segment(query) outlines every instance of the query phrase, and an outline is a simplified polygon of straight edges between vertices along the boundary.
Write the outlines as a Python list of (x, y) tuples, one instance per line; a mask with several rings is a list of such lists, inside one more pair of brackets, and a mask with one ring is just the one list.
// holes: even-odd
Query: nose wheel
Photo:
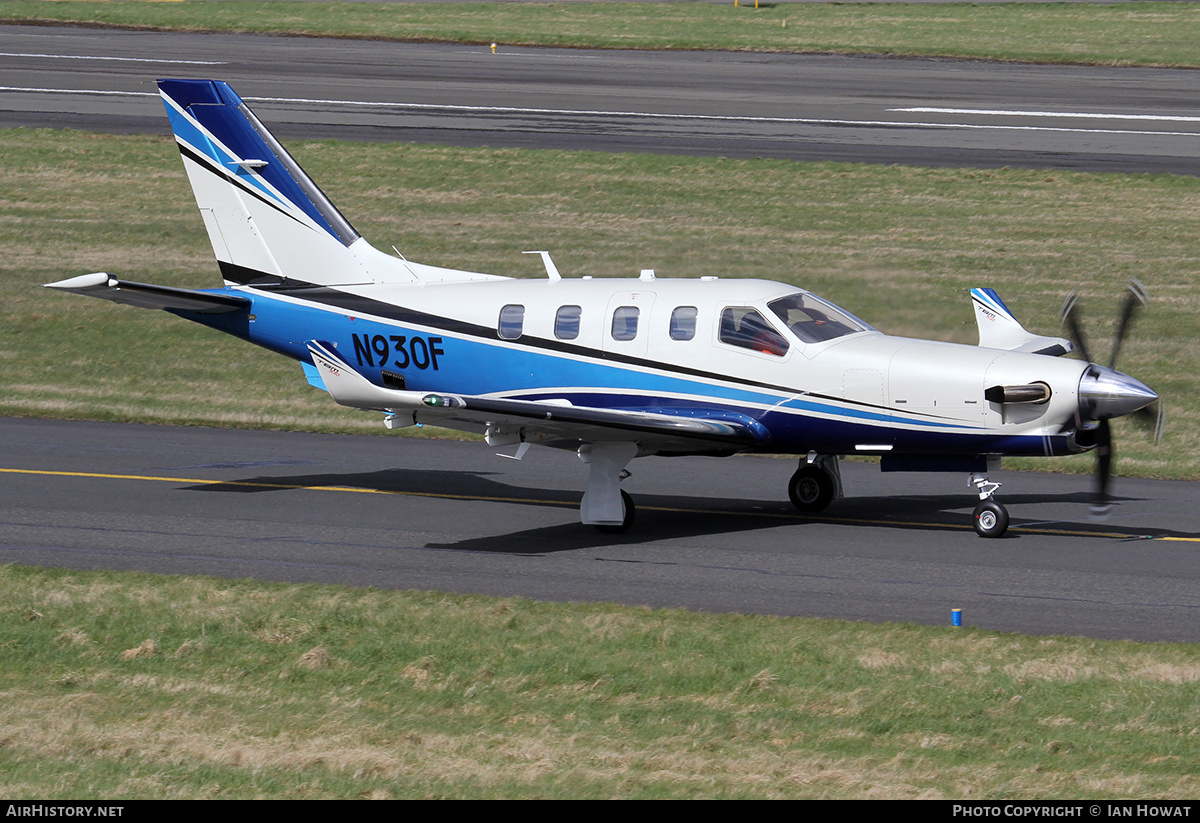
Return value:
[(1009, 515), (1006, 508), (1002, 504), (990, 499), (981, 502), (975, 509), (973, 515), (973, 526), (978, 536), (986, 538), (994, 538), (1002, 536), (1007, 530), (1009, 523)]
[(971, 474), (970, 483), (976, 486), (979, 492), (980, 502), (973, 511), (973, 528), (980, 537), (987, 538), (999, 538), (1006, 532), (1009, 525), (1009, 515), (1007, 509), (993, 497), (995, 491), (999, 488), (1000, 484), (990, 480), (985, 476)]

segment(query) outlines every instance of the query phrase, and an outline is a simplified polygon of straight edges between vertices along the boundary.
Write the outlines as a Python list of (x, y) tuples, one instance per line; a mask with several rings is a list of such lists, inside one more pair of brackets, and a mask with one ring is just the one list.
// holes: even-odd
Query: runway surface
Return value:
[(579, 149), (954, 166), (1058, 168), (1109, 171), (1200, 173), (1200, 98), (1195, 71), (1041, 66), (960, 61), (705, 52), (635, 52), (501, 47), (495, 55), (486, 47), (233, 35), (132, 32), (46, 27), (0, 26), (0, 125), (75, 127), (98, 131), (167, 133), (153, 81), (157, 76), (208, 77), (229, 80), (279, 135), (517, 147)]
[(951, 608), (963, 608), (967, 625), (1017, 632), (1200, 642), (1200, 521), (1194, 483), (1117, 479), (1117, 514), (1102, 525), (1087, 522), (1088, 478), (1003, 472), (1001, 495), (1015, 521), (1005, 540), (980, 540), (968, 526), (973, 497), (962, 475), (880, 474), (873, 465), (843, 464), (847, 495), (820, 518), (799, 517), (786, 501), (785, 482), (795, 466), (788, 460), (761, 458), (649, 458), (635, 461), (625, 487), (638, 501), (639, 520), (626, 536), (605, 536), (577, 522), (577, 503), (586, 472), (573, 454), (535, 448), (522, 462), (501, 459), (481, 443), (9, 419), (0, 419), (0, 562), (364, 585), (401, 589), (440, 589), (552, 600), (605, 601), (711, 610), (949, 624)]

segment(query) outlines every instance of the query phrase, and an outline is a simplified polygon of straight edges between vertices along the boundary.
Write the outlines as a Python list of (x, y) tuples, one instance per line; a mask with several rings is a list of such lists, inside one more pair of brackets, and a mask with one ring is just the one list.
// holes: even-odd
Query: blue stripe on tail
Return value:
[[(278, 203), (278, 197), (262, 184), (263, 180), (286, 200), (285, 204), (303, 212), (327, 232), (348, 246), (359, 236), (293, 159), (257, 120), (230, 86), (223, 81), (162, 79), (157, 82), (161, 92), (189, 115), (183, 116), (164, 101), (173, 131), (179, 139), (206, 156), (220, 169)], [(238, 165), (238, 161), (265, 161), (266, 165), (251, 169)], [(226, 151), (209, 139), (204, 130), (223, 145)]]

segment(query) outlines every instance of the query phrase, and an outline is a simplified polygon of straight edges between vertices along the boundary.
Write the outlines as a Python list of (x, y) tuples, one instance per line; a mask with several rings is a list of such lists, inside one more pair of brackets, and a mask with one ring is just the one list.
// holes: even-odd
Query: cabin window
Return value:
[(522, 335), (525, 307), (521, 305), (506, 305), (501, 309), (498, 324), (498, 333), (500, 338), (508, 340), (518, 339)]
[(765, 319), (757, 310), (747, 307), (731, 307), (722, 310), (719, 337), (721, 342), (777, 356), (781, 356), (788, 351), (788, 345), (786, 341)]
[(674, 340), (690, 340), (695, 337), (698, 312), (697, 307), (683, 306), (674, 309), (671, 316), (669, 330), (670, 338)]
[(555, 324), (555, 336), (562, 340), (574, 340), (579, 336), (581, 313), (581, 307), (577, 305), (561, 306), (556, 313)]
[(612, 338), (618, 341), (627, 341), (632, 340), (636, 337), (638, 328), (639, 308), (635, 306), (621, 306), (614, 311), (611, 330)]

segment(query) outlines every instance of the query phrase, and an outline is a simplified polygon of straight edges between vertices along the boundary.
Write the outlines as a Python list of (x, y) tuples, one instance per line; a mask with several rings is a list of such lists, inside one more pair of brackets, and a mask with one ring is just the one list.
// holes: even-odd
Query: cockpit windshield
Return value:
[(797, 293), (769, 302), (768, 306), (800, 340), (806, 343), (816, 343), (863, 331), (874, 331), (872, 327), (825, 300), (810, 294)]

